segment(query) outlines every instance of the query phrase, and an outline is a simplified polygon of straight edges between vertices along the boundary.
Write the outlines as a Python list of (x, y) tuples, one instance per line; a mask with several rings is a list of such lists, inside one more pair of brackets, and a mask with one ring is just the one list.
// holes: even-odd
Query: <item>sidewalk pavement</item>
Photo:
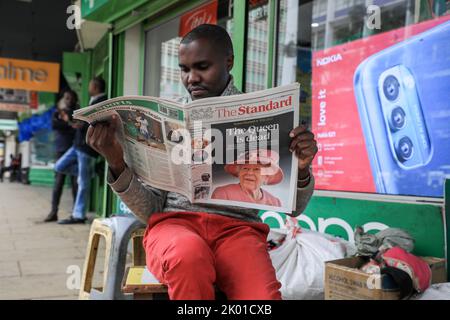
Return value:
[[(67, 287), (66, 283), (72, 274), (67, 273), (67, 267), (75, 265), (82, 270), (85, 256), (90, 226), (89, 224), (64, 226), (53, 223), (41, 223), (50, 210), (51, 188), (26, 185), (16, 183), (2, 182), (0, 186), (0, 299), (76, 299), (78, 295), (78, 289), (71, 290)], [(69, 189), (65, 189), (61, 201), (59, 218), (65, 218), (70, 216), (72, 205), (72, 197)]]

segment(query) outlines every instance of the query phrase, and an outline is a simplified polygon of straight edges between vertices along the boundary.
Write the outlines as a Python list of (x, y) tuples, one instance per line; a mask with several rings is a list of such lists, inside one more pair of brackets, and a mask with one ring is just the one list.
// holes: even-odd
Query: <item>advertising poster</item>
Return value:
[(313, 163), (313, 169), (316, 180), (316, 189), (325, 190), (433, 197), (442, 197), (444, 180), (450, 176), (450, 16), (440, 18), (373, 36), (313, 53), (313, 81), (312, 128), (318, 142), (319, 151)]

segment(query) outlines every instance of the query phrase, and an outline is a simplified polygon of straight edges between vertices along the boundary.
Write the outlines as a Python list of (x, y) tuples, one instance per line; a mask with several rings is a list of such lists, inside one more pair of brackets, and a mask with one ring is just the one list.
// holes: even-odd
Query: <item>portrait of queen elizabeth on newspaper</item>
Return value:
[(264, 185), (276, 185), (283, 181), (284, 175), (282, 170), (279, 165), (279, 154), (273, 150), (261, 149), (244, 152), (240, 155), (237, 160), (224, 166), (224, 171), (239, 179), (236, 183), (226, 185), (218, 187), (212, 193), (211, 199), (229, 200), (233, 201), (246, 202), (278, 207), (282, 206), (280, 199), (273, 195), (263, 188)]

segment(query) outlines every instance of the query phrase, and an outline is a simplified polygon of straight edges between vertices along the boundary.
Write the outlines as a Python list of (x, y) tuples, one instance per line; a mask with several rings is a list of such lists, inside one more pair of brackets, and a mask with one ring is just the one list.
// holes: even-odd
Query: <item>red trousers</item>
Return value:
[(280, 289), (281, 285), (278, 281), (267, 250), (266, 241), (269, 228), (265, 223), (253, 223), (218, 215), (198, 212), (174, 212), (172, 213), (159, 213), (151, 216), (144, 237), (143, 243), (146, 253), (146, 262), (148, 268), (160, 282), (167, 285), (170, 299), (177, 300), (213, 300), (215, 296), (214, 284), (226, 295), (228, 300), (264, 300), (281, 299)]

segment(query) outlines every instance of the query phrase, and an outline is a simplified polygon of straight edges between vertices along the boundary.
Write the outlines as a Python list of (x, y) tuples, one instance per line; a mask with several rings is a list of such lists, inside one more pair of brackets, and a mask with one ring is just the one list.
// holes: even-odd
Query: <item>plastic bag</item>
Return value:
[(420, 294), (418, 294), (410, 300), (450, 300), (450, 283), (440, 283), (438, 284), (434, 284), (429, 287), (424, 293)]
[(272, 229), (267, 240), (271, 240), (282, 244), (269, 252), (274, 267), (276, 271), (277, 279), (282, 283), (281, 292), (283, 299), (288, 300), (311, 300), (324, 298), (324, 279), (325, 261), (340, 259), (355, 253), (355, 249), (351, 244), (343, 240), (321, 233), (304, 229), (301, 229), (288, 220), (287, 229)]

